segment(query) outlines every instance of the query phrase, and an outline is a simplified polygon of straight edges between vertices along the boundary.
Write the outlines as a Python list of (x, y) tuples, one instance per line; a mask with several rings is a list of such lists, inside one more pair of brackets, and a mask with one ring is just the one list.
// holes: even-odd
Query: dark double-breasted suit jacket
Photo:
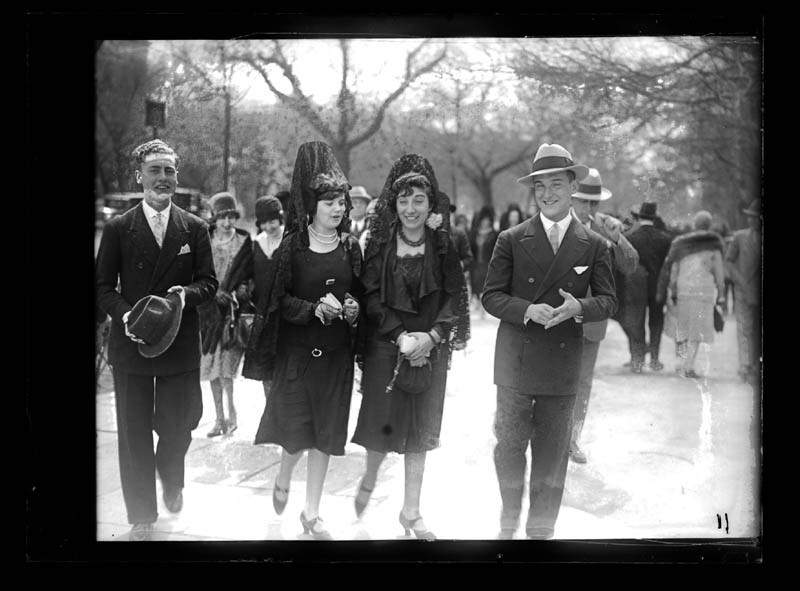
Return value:
[[(583, 309), (583, 322), (601, 321), (612, 316), (616, 308), (616, 299), (610, 252), (605, 239), (573, 219), (568, 227), (558, 251), (555, 256), (538, 214), (524, 223), (501, 233), (494, 248), (481, 301), (488, 312), (501, 320), (497, 333), (494, 366), (494, 384), (514, 388), (528, 394), (539, 395), (567, 396), (576, 394), (583, 345), (581, 324), (571, 318), (547, 330), (540, 324), (530, 321), (527, 326), (523, 324), (525, 311), (531, 303), (546, 303), (554, 308), (563, 304), (564, 298), (559, 293), (559, 288), (570, 293), (581, 302)], [(592, 296), (587, 296), (590, 287)]]
[[(218, 284), (214, 269), (208, 226), (202, 219), (172, 204), (161, 249), (160, 249), (146, 219), (141, 203), (126, 213), (111, 220), (105, 225), (96, 261), (96, 292), (99, 307), (111, 317), (108, 358), (109, 362), (114, 368), (127, 373), (145, 375), (174, 375), (199, 368), (200, 358), (199, 320), (197, 306), (214, 297)], [(160, 356), (150, 359), (139, 354), (137, 344), (129, 339), (125, 334), (122, 316), (131, 309), (139, 299), (148, 295), (165, 296), (169, 288), (176, 285), (185, 287), (185, 301), (180, 328), (172, 345)]]

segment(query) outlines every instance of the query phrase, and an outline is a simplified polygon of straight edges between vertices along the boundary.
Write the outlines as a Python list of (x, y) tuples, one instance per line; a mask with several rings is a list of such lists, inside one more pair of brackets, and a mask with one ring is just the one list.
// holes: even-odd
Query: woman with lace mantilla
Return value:
[[(468, 295), (459, 257), (449, 233), (449, 200), (440, 190), (432, 168), (425, 158), (411, 153), (402, 157), (393, 165), (378, 201), (365, 252), (365, 267), (363, 277), (366, 332), (362, 403), (352, 441), (367, 448), (366, 470), (355, 499), (356, 513), (360, 516), (366, 507), (375, 485), (379, 467), (388, 452), (405, 454), (405, 494), (399, 520), (408, 536), (412, 531), (418, 538), (435, 539), (420, 515), (420, 497), (427, 451), (438, 447), (451, 349), (469, 339)], [(404, 390), (394, 371), (406, 361), (411, 369), (430, 366), (430, 383), (423, 391), (414, 393)]]

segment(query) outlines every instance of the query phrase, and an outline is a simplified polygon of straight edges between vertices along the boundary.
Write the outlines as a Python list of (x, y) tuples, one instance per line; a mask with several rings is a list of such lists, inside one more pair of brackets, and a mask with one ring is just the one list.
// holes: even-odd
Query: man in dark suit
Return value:
[[(653, 202), (645, 202), (641, 204), (639, 212), (631, 211), (636, 222), (626, 236), (639, 254), (639, 263), (647, 273), (646, 294), (640, 294), (640, 299), (633, 294), (628, 299), (646, 302), (646, 307), (635, 308), (635, 314), (625, 314), (626, 320), (620, 324), (628, 337), (631, 354), (631, 372), (642, 373), (646, 354), (650, 353), (650, 370), (659, 371), (663, 369), (663, 363), (659, 361), (660, 345), (664, 324), (663, 302), (659, 302), (657, 298), (659, 275), (672, 242), (673, 236), (663, 228), (663, 223), (657, 213), (657, 204)], [(628, 291), (635, 289), (633, 280), (629, 283), (623, 276), (624, 289)], [(649, 344), (645, 332), (645, 323), (649, 330)]]
[[(622, 233), (624, 229), (623, 223), (615, 218), (599, 211), (601, 202), (611, 198), (613, 193), (603, 185), (598, 169), (590, 168), (588, 175), (578, 184), (578, 192), (572, 195), (572, 208), (578, 222), (605, 238), (611, 254), (613, 272), (625, 275), (634, 272), (639, 260), (638, 253)], [(573, 418), (572, 438), (569, 451), (570, 459), (578, 463), (586, 463), (587, 459), (579, 443), (588, 408), (592, 388), (593, 374), (601, 341), (606, 337), (608, 318), (598, 322), (583, 322), (583, 349), (581, 363), (581, 370)]]
[[(183, 501), (184, 459), (191, 442), (191, 431), (196, 428), (202, 415), (202, 398), (199, 375), (200, 348), (197, 306), (214, 298), (218, 283), (214, 270), (207, 223), (171, 203), (177, 184), (178, 159), (171, 147), (159, 140), (153, 140), (136, 148), (133, 153), (136, 166), (136, 181), (142, 185), (145, 197), (140, 204), (105, 225), (96, 260), (96, 283), (98, 306), (111, 317), (108, 360), (113, 369), (116, 403), (121, 483), (133, 540), (149, 540), (157, 517), (156, 468), (161, 479), (165, 506), (171, 512), (181, 511)], [(169, 348), (156, 357), (142, 356), (139, 346), (142, 341), (129, 331), (128, 319), (134, 305), (148, 294), (163, 297), (177, 293), (182, 307), (181, 325)], [(153, 449), (153, 429), (159, 436), (157, 450)]]
[(500, 233), (490, 262), (482, 299), (485, 309), (501, 320), (497, 334), (494, 367), (494, 381), (497, 386), (497, 407), (494, 428), (497, 439), (494, 455), (502, 502), (500, 539), (511, 539), (518, 526), (523, 495), (527, 445), (531, 445), (532, 464), (529, 485), (530, 504), (526, 525), (527, 536), (532, 539), (552, 538), (562, 498), (583, 344), (581, 321), (594, 322), (608, 318), (615, 312), (616, 300), (610, 253), (605, 239), (578, 223), (570, 213), (571, 197), (577, 190), (576, 178), (586, 177), (589, 168), (574, 163), (569, 152), (560, 145), (543, 144), (536, 153), (531, 173), (518, 181), (532, 186), (540, 213), (527, 221)]

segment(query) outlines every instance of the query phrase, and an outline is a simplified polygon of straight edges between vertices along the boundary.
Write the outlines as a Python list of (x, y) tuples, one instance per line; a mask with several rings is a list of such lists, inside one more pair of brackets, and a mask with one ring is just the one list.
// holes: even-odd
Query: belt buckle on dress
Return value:
[(322, 353), (322, 351), (317, 348), (313, 348), (311, 353), (312, 357), (319, 358), (317, 357), (321, 357)]

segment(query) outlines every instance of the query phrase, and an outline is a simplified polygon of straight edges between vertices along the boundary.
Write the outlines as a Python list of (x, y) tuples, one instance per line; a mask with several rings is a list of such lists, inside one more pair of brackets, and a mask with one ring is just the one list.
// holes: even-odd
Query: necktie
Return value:
[(155, 218), (154, 231), (155, 238), (160, 248), (163, 242), (165, 226), (163, 213), (157, 212), (154, 217)]
[(557, 225), (553, 224), (549, 233), (549, 240), (554, 254), (556, 253), (559, 247), (559, 229)]

